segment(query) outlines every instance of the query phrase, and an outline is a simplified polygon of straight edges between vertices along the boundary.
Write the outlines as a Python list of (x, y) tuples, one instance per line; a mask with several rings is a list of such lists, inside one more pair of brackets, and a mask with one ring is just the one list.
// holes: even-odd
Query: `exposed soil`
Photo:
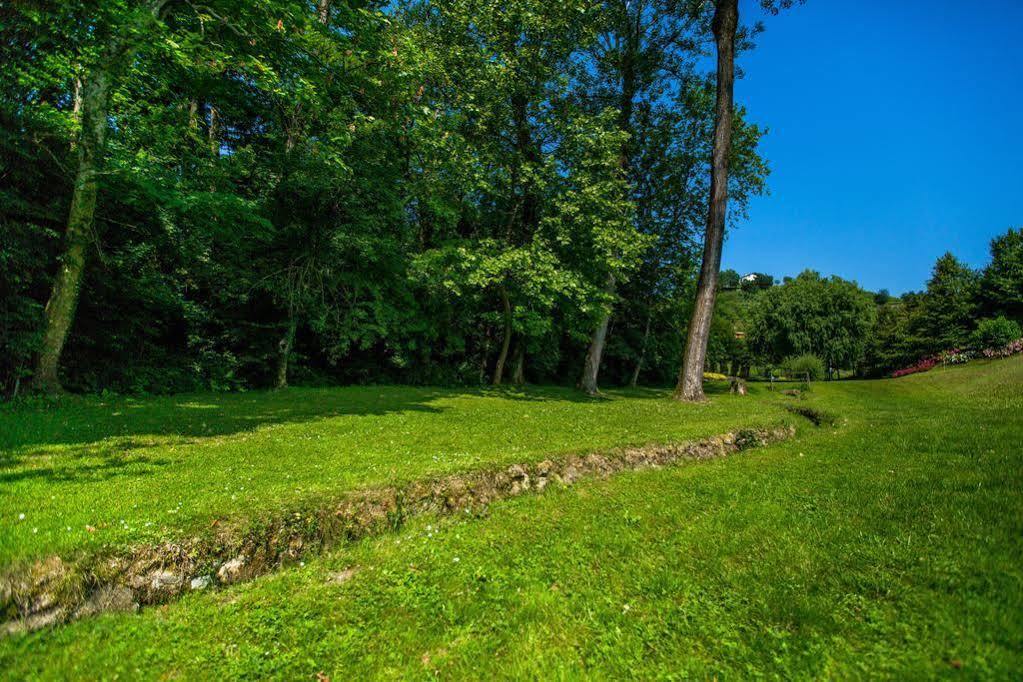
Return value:
[[(206, 535), (177, 543), (153, 544), (68, 558), (52, 556), (27, 566), (12, 567), (0, 579), (0, 633), (8, 634), (53, 625), (108, 611), (135, 611), (141, 607), (166, 603), (185, 593), (249, 580), (346, 542), (396, 529), (412, 516), (420, 514), (484, 513), (491, 502), (527, 493), (539, 493), (551, 485), (568, 486), (583, 478), (605, 477), (621, 471), (672, 465), (687, 461), (713, 459), (787, 439), (796, 433), (791, 425), (766, 429), (746, 430), (688, 443), (639, 447), (546, 460), (538, 463), (447, 476), (399, 486), (366, 490), (335, 499), (313, 509), (292, 510), (235, 525), (216, 523)], [(792, 407), (793, 411), (819, 424), (808, 409)], [(351, 576), (339, 574), (336, 579), (344, 580)]]
[(807, 419), (816, 426), (832, 426), (838, 423), (838, 418), (834, 415), (828, 412), (814, 408), (802, 405), (790, 405), (785, 408), (792, 413), (798, 415)]

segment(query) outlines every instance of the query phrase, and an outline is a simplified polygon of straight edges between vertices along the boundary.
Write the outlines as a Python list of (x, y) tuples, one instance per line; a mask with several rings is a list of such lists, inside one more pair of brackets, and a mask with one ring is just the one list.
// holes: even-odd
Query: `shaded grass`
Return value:
[(367, 677), (734, 677), (927, 678), (961, 673), (972, 678), (1014, 678), (1023, 661), (1023, 363), (1019, 358), (886, 382), (819, 385), (806, 403), (847, 417), (843, 427), (805, 431), (801, 439), (729, 460), (629, 474), (495, 505), (489, 519), (420, 519), (398, 533), (338, 550), (305, 566), (134, 616), (114, 615), (0, 642), (0, 668), (13, 677), (146, 677), (311, 679), (321, 670), (340, 680)]
[(463, 391), (398, 387), (357, 387), (338, 389), (291, 389), (280, 393), (212, 394), (144, 399), (68, 398), (56, 406), (46, 404), (6, 406), (0, 414), (0, 566), (48, 554), (181, 538), (220, 519), (241, 519), (286, 508), (317, 506), (350, 490), (487, 467), (539, 460), (551, 455), (698, 438), (778, 421), (781, 410), (774, 401), (752, 402), (721, 395), (709, 406), (685, 406), (666, 400), (664, 391), (610, 391), (605, 399), (591, 400), (572, 390), (553, 388), (493, 391)]

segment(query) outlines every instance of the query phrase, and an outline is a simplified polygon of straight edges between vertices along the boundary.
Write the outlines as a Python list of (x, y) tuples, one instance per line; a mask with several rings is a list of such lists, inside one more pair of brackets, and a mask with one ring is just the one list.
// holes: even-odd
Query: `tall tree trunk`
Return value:
[[(588, 395), (594, 396), (599, 394), (598, 381), (599, 370), (610, 321), (610, 313), (605, 313), (601, 318), (591, 337), (591, 341), (585, 358), (582, 376), (579, 383), (579, 388)], [(607, 291), (613, 290), (613, 278), (609, 283)]]
[(34, 385), (37, 390), (52, 393), (61, 391), (58, 373), (62, 352), (76, 311), (82, 279), (85, 271), (89, 241), (92, 234), (98, 190), (98, 176), (100, 171), (107, 127), (107, 117), (111, 76), (105, 68), (96, 68), (83, 84), (81, 94), (81, 131), (77, 145), (78, 163), (66, 231), (65, 249), (51, 293), (45, 308), (45, 330), (34, 376)]
[(715, 305), (727, 208), (728, 163), (731, 141), (734, 76), (734, 47), (738, 16), (738, 0), (717, 0), (712, 24), (717, 48), (717, 82), (715, 131), (711, 175), (711, 197), (705, 234), (703, 258), (694, 308), (689, 326), (685, 352), (675, 392), (675, 399), (689, 401), (701, 401), (705, 399), (703, 388), (703, 374), (710, 329)]
[(199, 113), (199, 103), (194, 97), (188, 101), (188, 115), (189, 129), (196, 132), (199, 128), (198, 111)]
[(640, 353), (636, 363), (629, 383), (630, 387), (635, 388), (638, 384), (638, 380), (643, 365), (650, 332), (652, 317), (652, 312), (648, 311), (643, 339), (641, 345)]
[[(636, 61), (639, 37), (636, 32), (639, 27), (633, 27), (631, 20), (628, 24), (628, 35), (622, 57), (621, 68), (621, 86), (618, 127), (622, 131), (631, 134), (632, 113), (637, 89), (636, 78)], [(603, 312), (592, 334), (584, 363), (582, 376), (579, 383), (579, 388), (590, 396), (599, 394), (598, 378), (612, 310), (610, 308)], [(630, 153), (629, 142), (627, 138), (621, 145), (619, 163), (623, 174), (628, 175), (630, 166)], [(616, 289), (616, 283), (613, 275), (609, 273), (605, 286), (605, 293), (613, 296)]]
[(87, 260), (89, 242), (93, 232), (98, 191), (98, 179), (102, 169), (107, 129), (110, 92), (115, 75), (131, 58), (148, 22), (158, 19), (170, 0), (151, 0), (139, 23), (111, 40), (96, 66), (91, 69), (80, 87), (80, 102), (75, 102), (82, 123), (77, 147), (78, 163), (65, 235), (65, 248), (44, 314), (45, 327), (33, 380), (36, 390), (52, 393), (61, 391), (58, 372), (64, 346), (74, 319)]
[(493, 386), (500, 386), (503, 381), (504, 370), (508, 355), (512, 333), (512, 310), (508, 293), (506, 288), (502, 287), (501, 292), (504, 315), (504, 324), (502, 346), (495, 366), (492, 381)]
[(525, 384), (524, 370), (526, 343), (526, 338), (520, 334), (516, 343), (516, 350), (514, 354), (512, 383), (520, 387)]
[(318, 18), (322, 25), (329, 25), (330, 15), (330, 0), (318, 0), (317, 7)]
[(484, 342), (481, 350), (479, 368), (479, 383), (482, 387), (486, 382), (486, 374), (490, 349), (490, 331), (488, 326), (485, 332)]
[(289, 311), (288, 324), (284, 335), (279, 342), (279, 354), (275, 389), (280, 390), (288, 387), (288, 379), (287, 381), (289, 363), (296, 332), (296, 319), (293, 311)]
[(209, 117), (208, 142), (210, 153), (213, 157), (219, 157), (221, 146), (221, 133), (220, 114), (218, 108), (211, 104), (209, 107)]

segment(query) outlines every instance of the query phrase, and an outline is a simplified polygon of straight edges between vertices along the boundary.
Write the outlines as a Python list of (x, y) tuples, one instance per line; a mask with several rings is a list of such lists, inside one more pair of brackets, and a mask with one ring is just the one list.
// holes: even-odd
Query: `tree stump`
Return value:
[(730, 383), (730, 393), (734, 395), (747, 396), (748, 391), (746, 382), (742, 378), (732, 377)]

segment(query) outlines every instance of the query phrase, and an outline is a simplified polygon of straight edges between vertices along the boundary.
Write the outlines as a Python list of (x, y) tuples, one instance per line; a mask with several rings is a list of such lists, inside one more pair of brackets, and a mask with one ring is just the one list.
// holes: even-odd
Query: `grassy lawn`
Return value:
[[(177, 603), (131, 615), (107, 615), (47, 631), (0, 640), (0, 669), (12, 677), (314, 678), (321, 670), (336, 680), (369, 677), (648, 677), (687, 676), (811, 678), (929, 677), (1012, 678), (1023, 663), (1023, 358), (959, 367), (894, 381), (821, 384), (808, 402), (848, 418), (840, 428), (803, 429), (796, 440), (724, 460), (632, 473), (495, 504), (488, 519), (417, 519), (403, 530), (336, 550), (305, 565), (217, 592), (192, 594)], [(437, 411), (410, 410), (366, 416), (366, 422), (417, 425), (417, 437), (456, 453), (477, 437), (479, 448), (500, 458), (520, 420), (536, 449), (548, 444), (575, 449), (566, 428), (591, 447), (612, 441), (689, 436), (696, 423), (714, 431), (744, 412), (774, 417), (774, 399), (760, 394), (738, 405), (724, 396), (686, 420), (678, 408), (654, 397), (619, 396), (607, 403), (570, 403), (566, 393), (529, 401), (450, 394), (419, 401)], [(252, 440), (345, 428), (332, 422), (361, 419), (334, 414), (247, 432)], [(394, 433), (388, 462), (411, 462), (418, 470), (462, 464), (415, 456), (409, 433)], [(452, 419), (462, 409), (487, 416), (489, 427), (455, 419), (467, 432), (449, 433), (428, 423)], [(96, 442), (92, 437), (63, 435), (65, 455)], [(221, 451), (241, 434), (192, 437)], [(339, 457), (322, 444), (302, 447), (321, 463)], [(34, 479), (19, 484), (66, 490), (75, 481)], [(26, 435), (20, 453), (43, 447)], [(520, 440), (519, 459), (535, 453)], [(263, 497), (279, 494), (266, 482)]]
[(102, 546), (179, 537), (221, 519), (311, 502), (357, 488), (488, 466), (540, 460), (550, 455), (704, 437), (739, 428), (776, 422), (785, 417), (776, 400), (746, 401), (722, 394), (709, 406), (689, 407), (668, 401), (662, 391), (611, 391), (605, 400), (588, 399), (573, 390), (548, 388), (523, 391), (475, 392), (397, 387), (364, 387), (337, 389), (292, 389), (279, 393), (181, 396), (140, 400), (68, 398), (60, 406), (8, 407), (0, 413), (0, 568), (14, 561)]

